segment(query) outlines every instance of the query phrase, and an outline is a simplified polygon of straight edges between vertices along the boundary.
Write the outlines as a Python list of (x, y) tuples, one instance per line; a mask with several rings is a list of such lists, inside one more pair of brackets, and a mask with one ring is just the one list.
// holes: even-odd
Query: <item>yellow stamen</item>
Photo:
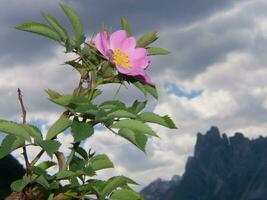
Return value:
[(124, 68), (127, 69), (130, 67), (129, 63), (129, 59), (126, 53), (118, 49), (114, 49), (116, 50), (113, 50), (113, 61), (116, 65)]

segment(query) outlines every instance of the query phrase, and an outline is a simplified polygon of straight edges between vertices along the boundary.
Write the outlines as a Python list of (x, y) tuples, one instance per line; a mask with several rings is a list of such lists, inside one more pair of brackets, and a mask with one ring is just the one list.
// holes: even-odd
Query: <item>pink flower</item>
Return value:
[(110, 35), (105, 31), (96, 35), (94, 42), (95, 46), (99, 52), (112, 62), (120, 73), (130, 76), (133, 76), (149, 84), (153, 84), (151, 80), (145, 72), (145, 68), (146, 69), (150, 63), (147, 54), (147, 50), (144, 48), (136, 48), (136, 39), (133, 37), (128, 37), (126, 31), (122, 30), (118, 30)]

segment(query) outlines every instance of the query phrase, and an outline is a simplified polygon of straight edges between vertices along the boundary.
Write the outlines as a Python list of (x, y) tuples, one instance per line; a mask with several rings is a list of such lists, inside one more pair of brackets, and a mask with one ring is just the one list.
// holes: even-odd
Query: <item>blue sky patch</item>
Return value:
[(196, 97), (201, 95), (202, 94), (202, 90), (197, 91), (195, 90), (190, 91), (186, 91), (181, 88), (170, 82), (166, 82), (164, 86), (164, 87), (167, 91), (169, 93), (174, 94), (179, 97), (185, 97), (189, 99), (192, 99)]

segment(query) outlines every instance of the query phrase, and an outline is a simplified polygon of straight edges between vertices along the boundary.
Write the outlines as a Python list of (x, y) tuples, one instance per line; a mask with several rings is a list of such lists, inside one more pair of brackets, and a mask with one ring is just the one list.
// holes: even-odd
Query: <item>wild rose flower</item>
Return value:
[(150, 62), (147, 55), (147, 50), (144, 48), (136, 48), (136, 39), (133, 37), (128, 37), (126, 31), (122, 30), (118, 30), (110, 35), (105, 31), (97, 34), (94, 41), (95, 46), (99, 52), (112, 62), (120, 73), (130, 76), (133, 76), (149, 84), (153, 84), (151, 80), (146, 73), (145, 70), (148, 66)]

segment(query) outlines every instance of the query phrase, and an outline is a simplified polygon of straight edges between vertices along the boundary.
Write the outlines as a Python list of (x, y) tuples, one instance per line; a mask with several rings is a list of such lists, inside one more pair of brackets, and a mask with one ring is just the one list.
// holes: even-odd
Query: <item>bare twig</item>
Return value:
[[(25, 124), (26, 124), (26, 114), (27, 114), (23, 101), (21, 91), (19, 87), (17, 91), (18, 95), (18, 99), (21, 107), (22, 115), (22, 123)], [(23, 146), (23, 154), (25, 161), (27, 175), (30, 175), (30, 166), (31, 166), (29, 162), (27, 153), (26, 146)]]

